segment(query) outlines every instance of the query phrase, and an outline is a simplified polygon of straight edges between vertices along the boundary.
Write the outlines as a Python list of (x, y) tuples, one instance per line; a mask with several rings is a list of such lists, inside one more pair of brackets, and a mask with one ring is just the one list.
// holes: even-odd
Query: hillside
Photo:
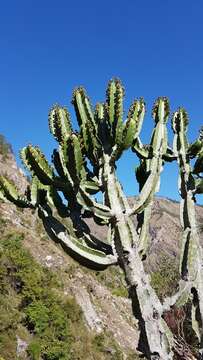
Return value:
[[(139, 336), (136, 322), (131, 315), (131, 304), (127, 297), (123, 276), (115, 266), (102, 272), (94, 272), (83, 267), (69, 257), (60, 246), (49, 239), (35, 213), (28, 210), (17, 209), (11, 204), (0, 202), (0, 229), (2, 236), (0, 246), (0, 284), (1, 288), (0, 307), (0, 354), (4, 360), (23, 359), (42, 359), (53, 360), (62, 359), (123, 360), (138, 359), (136, 352)], [(179, 204), (171, 200), (162, 198), (156, 198), (153, 207), (152, 217), (150, 225), (151, 245), (146, 265), (147, 270), (155, 274), (152, 280), (160, 296), (175, 290), (178, 279), (178, 262), (180, 242)], [(4, 174), (13, 179), (19, 189), (26, 190), (27, 178), (17, 166), (10, 147), (6, 153), (0, 152), (0, 174)], [(202, 206), (197, 206), (198, 224), (200, 236), (203, 244), (203, 210)], [(105, 237), (105, 227), (101, 228), (89, 220), (88, 224), (93, 230), (95, 234), (101, 238)], [(134, 202), (135, 198), (129, 198), (130, 203)], [(167, 277), (163, 281), (162, 271)], [(64, 347), (64, 353), (58, 351)], [(46, 313), (47, 306), (51, 312)]]

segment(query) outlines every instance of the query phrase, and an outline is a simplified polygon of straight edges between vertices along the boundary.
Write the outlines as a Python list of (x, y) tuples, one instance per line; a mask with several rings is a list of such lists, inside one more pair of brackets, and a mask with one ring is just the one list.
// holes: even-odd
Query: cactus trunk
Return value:
[(127, 214), (129, 210), (128, 202), (116, 177), (114, 168), (111, 164), (111, 160), (108, 155), (104, 155), (104, 170), (103, 174), (105, 186), (105, 194), (109, 194), (106, 200), (108, 205), (113, 213), (112, 224), (115, 230), (114, 243), (115, 250), (117, 255), (119, 264), (124, 271), (132, 304), (134, 314), (138, 320), (140, 329), (140, 351), (144, 352), (148, 359), (172, 359), (172, 354), (169, 342), (167, 338), (165, 329), (167, 326), (162, 318), (163, 309), (162, 305), (150, 283), (150, 276), (146, 274), (139, 252), (139, 238), (136, 233), (134, 225), (131, 219)]

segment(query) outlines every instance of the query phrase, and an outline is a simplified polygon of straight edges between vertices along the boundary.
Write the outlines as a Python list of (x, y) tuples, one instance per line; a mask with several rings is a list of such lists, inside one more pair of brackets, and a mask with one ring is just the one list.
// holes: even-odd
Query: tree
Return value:
[[(195, 143), (189, 144), (186, 137), (188, 117), (184, 109), (180, 108), (172, 117), (174, 136), (173, 149), (168, 145), (167, 132), (167, 121), (169, 117), (169, 103), (167, 98), (161, 97), (156, 100), (152, 112), (154, 126), (150, 143), (143, 146), (139, 136), (145, 113), (145, 104), (142, 98), (134, 101), (129, 110), (126, 121), (123, 123), (123, 104), (124, 90), (119, 79), (112, 79), (107, 86), (106, 102), (97, 104), (94, 112), (85, 90), (81, 87), (74, 90), (72, 102), (79, 126), (79, 132), (74, 131), (71, 125), (70, 116), (66, 108), (56, 105), (49, 112), (49, 130), (58, 142), (58, 150), (54, 149), (52, 157), (53, 166), (49, 165), (40, 149), (36, 146), (29, 145), (21, 150), (21, 159), (32, 175), (31, 183), (24, 195), (20, 195), (11, 181), (5, 177), (0, 177), (1, 198), (12, 202), (17, 206), (37, 209), (40, 217), (48, 234), (61, 242), (68, 253), (84, 265), (101, 270), (113, 264), (120, 266), (124, 272), (129, 295), (132, 300), (133, 313), (139, 321), (140, 335), (139, 349), (149, 359), (172, 359), (175, 340), (163, 317), (164, 312), (174, 305), (179, 306), (186, 303), (190, 297), (192, 301), (192, 323), (199, 340), (201, 355), (203, 350), (203, 262), (202, 249), (200, 245), (195, 220), (195, 194), (203, 192), (203, 182), (201, 175), (203, 168), (203, 152), (202, 131)], [(180, 270), (181, 279), (177, 293), (161, 302), (150, 284), (150, 276), (145, 272), (143, 264), (150, 243), (149, 232), (149, 223), (154, 195), (158, 191), (161, 172), (166, 161), (177, 161), (180, 169), (179, 183), (182, 200), (180, 210), (183, 231)], [(136, 178), (139, 184), (139, 193), (135, 206), (131, 208), (116, 175), (116, 162), (129, 147), (138, 156), (140, 164), (136, 171)], [(108, 235), (106, 241), (96, 238), (84, 221), (86, 217), (92, 217), (97, 224), (108, 227)], [(96, 201), (91, 195), (103, 192), (103, 204)], [(58, 215), (69, 220), (69, 226), (65, 227), (58, 219)], [(132, 217), (136, 213), (138, 221), (137, 229), (133, 224)], [(193, 167), (190, 163), (192, 158), (197, 158)], [(56, 217), (54, 210), (54, 206), (58, 213)]]

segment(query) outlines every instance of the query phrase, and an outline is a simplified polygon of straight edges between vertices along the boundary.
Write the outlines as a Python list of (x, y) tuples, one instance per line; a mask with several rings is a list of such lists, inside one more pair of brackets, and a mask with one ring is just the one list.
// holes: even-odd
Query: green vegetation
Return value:
[(174, 294), (177, 290), (180, 277), (179, 272), (178, 265), (175, 260), (175, 259), (165, 255), (160, 255), (159, 264), (159, 269), (151, 274), (151, 285), (152, 285), (161, 301), (162, 301), (168, 296), (170, 296)]
[[(98, 335), (88, 332), (83, 320), (83, 316), (80, 308), (71, 296), (64, 296), (60, 279), (49, 270), (36, 263), (30, 254), (23, 247), (23, 241), (24, 235), (20, 233), (6, 232), (5, 230), (0, 242), (0, 355), (7, 360), (22, 360), (16, 356), (16, 336), (27, 342), (28, 346), (26, 352), (29, 356), (31, 360), (82, 360), (86, 359), (95, 360), (122, 360), (123, 356), (121, 351), (113, 339), (112, 335), (108, 333)], [(5, 227), (5, 221), (1, 219), (0, 227), (2, 234)]]
[[(32, 359), (38, 359), (37, 350), (42, 359), (66, 359), (71, 345), (70, 327), (70, 323), (76, 320), (71, 318), (70, 313), (73, 309), (73, 299), (68, 299), (64, 302), (58, 298), (54, 291), (58, 285), (55, 276), (43, 268), (36, 264), (28, 252), (23, 249), (21, 244), (23, 237), (21, 234), (11, 234), (6, 235), (1, 242), (1, 265), (0, 269), (1, 277), (1, 313), (0, 318), (1, 330), (0, 347), (2, 355), (8, 357), (9, 344), (6, 341), (7, 337), (14, 340), (15, 339), (14, 332), (18, 330), (18, 325), (23, 324), (34, 337), (29, 346), (28, 351)], [(80, 310), (74, 302), (75, 319), (78, 314), (77, 321), (81, 316)], [(12, 345), (11, 359), (15, 359), (16, 346), (15, 341)], [(69, 302), (71, 305), (69, 310)], [(13, 329), (13, 337), (11, 335)]]
[(95, 273), (96, 277), (99, 281), (101, 283), (111, 290), (112, 295), (124, 297), (128, 297), (128, 292), (126, 288), (125, 283), (124, 274), (115, 266), (110, 267), (112, 268), (107, 268), (105, 271), (101, 272), (97, 272)]

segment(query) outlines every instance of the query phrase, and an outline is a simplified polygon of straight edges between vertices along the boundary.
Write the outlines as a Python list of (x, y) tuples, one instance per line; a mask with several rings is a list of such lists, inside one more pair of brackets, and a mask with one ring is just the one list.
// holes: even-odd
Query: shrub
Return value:
[(176, 290), (177, 290), (179, 278), (180, 277), (177, 264), (176, 263), (174, 259), (162, 254), (160, 257), (159, 262), (159, 270), (156, 271), (151, 274), (151, 284), (152, 286), (155, 290), (161, 301), (167, 296), (169, 296), (173, 295)]

